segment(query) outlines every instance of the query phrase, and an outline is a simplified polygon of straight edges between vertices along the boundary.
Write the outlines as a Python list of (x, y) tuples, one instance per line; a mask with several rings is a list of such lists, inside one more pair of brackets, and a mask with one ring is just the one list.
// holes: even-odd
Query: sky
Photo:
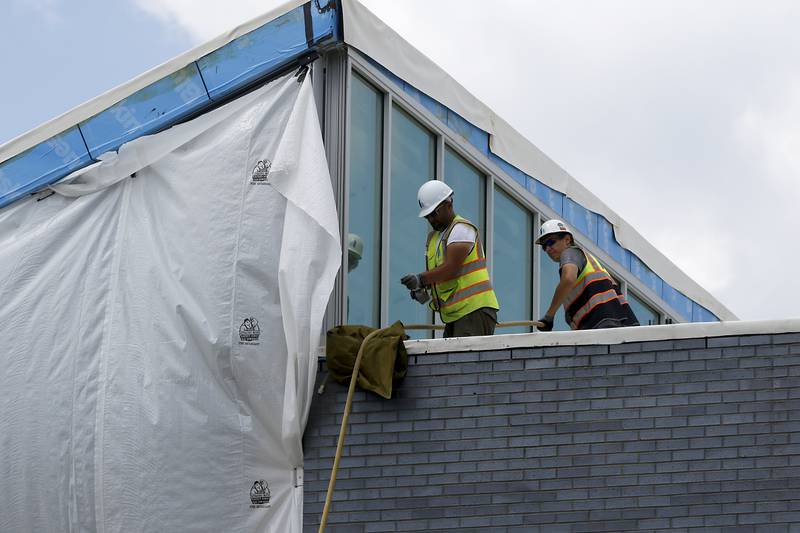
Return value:
[[(800, 317), (800, 277), (793, 272), (800, 259), (795, 233), (800, 225), (800, 2), (790, 1), (588, 0), (436, 0), (362, 0), (365, 5), (501, 116), (633, 226), (657, 248), (743, 320)], [(118, 0), (114, 2), (51, 0), (6, 0), (0, 30), (4, 84), (0, 84), (0, 144), (280, 3), (269, 0)]]

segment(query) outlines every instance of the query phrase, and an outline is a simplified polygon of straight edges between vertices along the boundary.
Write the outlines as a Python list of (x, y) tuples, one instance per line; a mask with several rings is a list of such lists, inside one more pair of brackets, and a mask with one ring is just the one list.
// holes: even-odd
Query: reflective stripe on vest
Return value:
[[(585, 250), (581, 250), (587, 259), (586, 265), (577, 278), (575, 285), (567, 296), (563, 304), (564, 311), (572, 329), (578, 329), (583, 319), (600, 305), (616, 300), (623, 304), (627, 304), (625, 298), (616, 292), (614, 281), (605, 269), (596, 258)], [(579, 302), (579, 307), (570, 314), (570, 308)]]
[(471, 251), (464, 260), (456, 278), (444, 282), (433, 284), (430, 308), (439, 312), (443, 322), (447, 323), (452, 322), (478, 309), (485, 307), (499, 309), (495, 293), (492, 288), (478, 231), (473, 223), (457, 215), (444, 232), (433, 231), (428, 236), (426, 247), (426, 266), (429, 271), (445, 263), (447, 240), (456, 223), (466, 223), (476, 231), (476, 241)]

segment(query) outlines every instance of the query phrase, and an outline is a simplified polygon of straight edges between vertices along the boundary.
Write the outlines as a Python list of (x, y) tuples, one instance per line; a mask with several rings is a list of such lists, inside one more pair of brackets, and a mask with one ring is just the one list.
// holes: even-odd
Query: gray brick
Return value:
[(511, 350), (511, 359), (517, 359), (542, 358), (544, 352), (544, 348), (520, 348)]
[(770, 344), (771, 340), (771, 335), (752, 335), (750, 336), (743, 336), (739, 338), (739, 343), (741, 346), (750, 345), (759, 345)]
[(475, 362), (480, 360), (479, 352), (460, 352), (458, 353), (452, 353), (448, 354), (447, 359), (447, 363), (454, 363)]
[(672, 362), (689, 361), (689, 350), (672, 350), (670, 351), (660, 351), (656, 353), (656, 360), (660, 362)]
[(556, 368), (556, 359), (552, 358), (530, 358), (525, 360), (525, 364), (524, 368), (527, 370), (533, 369)]
[(682, 372), (696, 372), (701, 371), (706, 369), (706, 362), (703, 360), (692, 360), (690, 361), (682, 361), (673, 363), (673, 369), (675, 373)]
[(707, 344), (709, 348), (736, 346), (740, 345), (739, 344), (739, 337), (712, 337), (707, 339)]
[(485, 351), (479, 352), (479, 361), (490, 361), (512, 359), (512, 354), (510, 350), (495, 350), (493, 351)]
[(599, 365), (616, 365), (622, 363), (622, 355), (596, 355), (591, 357), (590, 361), (592, 365), (596, 366)]
[(544, 357), (551, 357), (574, 356), (576, 353), (576, 346), (572, 345), (565, 345), (561, 346), (557, 346), (545, 347), (543, 353)]
[(722, 357), (722, 350), (719, 348), (707, 348), (703, 349), (689, 350), (689, 356), (691, 360), (699, 360), (714, 359), (718, 359)]
[(609, 345), (591, 345), (589, 346), (577, 346), (576, 355), (580, 356), (587, 355), (603, 355), (609, 353)]
[(772, 344), (785, 344), (800, 343), (800, 333), (787, 333), (783, 334), (777, 334), (773, 335), (771, 340)]
[(610, 345), (609, 348), (609, 353), (612, 354), (637, 353), (643, 352), (641, 343), (622, 343), (624, 344)]
[(674, 341), (674, 349), (677, 350), (693, 349), (704, 348), (706, 347), (706, 339), (702, 338), (696, 338), (692, 339), (683, 339)]

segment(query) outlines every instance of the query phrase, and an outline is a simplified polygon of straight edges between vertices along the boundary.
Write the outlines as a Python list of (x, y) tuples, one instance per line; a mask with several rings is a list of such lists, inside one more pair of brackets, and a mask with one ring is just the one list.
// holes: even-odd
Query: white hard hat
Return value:
[(358, 259), (361, 259), (363, 252), (363, 241), (359, 235), (352, 233), (348, 233), (348, 252), (354, 256)]
[(436, 209), (436, 207), (453, 194), (453, 190), (443, 182), (435, 180), (426, 181), (419, 189), (418, 194), (418, 200), (420, 208), (419, 218), (427, 216)]
[(537, 245), (541, 244), (543, 239), (551, 235), (562, 233), (566, 233), (574, 237), (572, 233), (563, 221), (555, 219), (551, 219), (543, 223), (539, 231), (539, 235), (535, 242)]

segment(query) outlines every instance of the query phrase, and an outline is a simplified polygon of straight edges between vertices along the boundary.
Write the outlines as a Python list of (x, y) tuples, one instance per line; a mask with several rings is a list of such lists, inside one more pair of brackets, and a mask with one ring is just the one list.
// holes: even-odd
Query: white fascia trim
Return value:
[(456, 338), (411, 340), (405, 341), (405, 346), (409, 354), (416, 355), (422, 354), (481, 351), (560, 346), (619, 344), (623, 343), (731, 336), (754, 335), (766, 335), (788, 333), (800, 333), (800, 318), (778, 320), (692, 323), (576, 331), (541, 332), (518, 334), (510, 334), (479, 337), (460, 337)]

